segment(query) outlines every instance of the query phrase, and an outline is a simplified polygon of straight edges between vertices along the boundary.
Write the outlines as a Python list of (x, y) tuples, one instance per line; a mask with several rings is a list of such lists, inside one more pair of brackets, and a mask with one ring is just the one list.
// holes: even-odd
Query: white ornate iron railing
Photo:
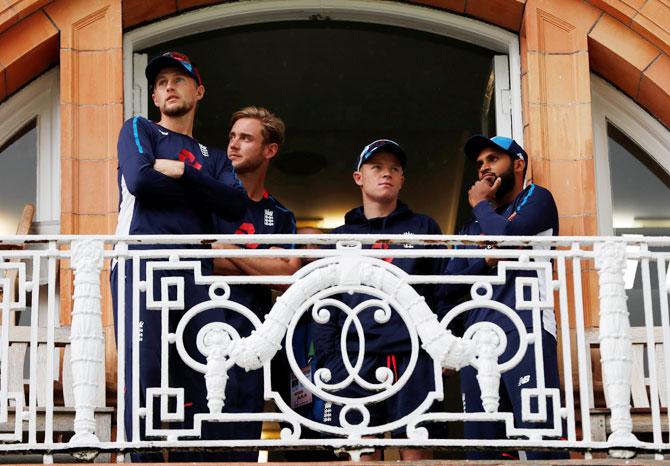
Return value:
[[(605, 449), (613, 456), (628, 457), (637, 452), (654, 453), (658, 459), (670, 451), (667, 405), (670, 393), (664, 361), (670, 361), (670, 320), (668, 312), (670, 238), (528, 237), (385, 236), (283, 235), (204, 237), (133, 236), (129, 237), (44, 236), (0, 237), (1, 332), (0, 345), (0, 454), (39, 453), (49, 463), (55, 453), (66, 452), (88, 460), (100, 452), (117, 453), (120, 462), (129, 451), (213, 449), (333, 448), (346, 450), (354, 458), (373, 447), (412, 447), (438, 449), (488, 448), (525, 450), (546, 449), (592, 452)], [(196, 414), (194, 428), (169, 429), (170, 421), (182, 421), (183, 410), (170, 411), (170, 397), (183, 401), (183, 394), (162, 373), (160, 386), (148, 388), (146, 396), (160, 399), (161, 425), (153, 425), (153, 403), (139, 405), (139, 358), (117, 358), (118, 394), (114, 411), (117, 438), (100, 438), (98, 394), (105, 385), (101, 296), (109, 285), (100, 277), (106, 260), (117, 263), (119, 308), (133, 310), (133, 333), (119, 316), (117, 346), (122, 349), (129, 338), (136, 349), (142, 332), (138, 311), (140, 299), (163, 317), (180, 314), (176, 330), (161, 327), (161, 358), (163, 370), (176, 356), (201, 375), (207, 391), (209, 413)], [(297, 362), (290, 343), (302, 315), (320, 326), (331, 318), (329, 308), (338, 308), (348, 316), (341, 333), (355, 328), (362, 349), (366, 342), (357, 313), (376, 306), (375, 321), (381, 325), (397, 312), (407, 326), (412, 345), (409, 367), (395, 382), (386, 369), (379, 368), (375, 383), (355, 377), (363, 356), (342, 358), (350, 376), (344, 382), (329, 384), (328, 370), (317, 370), (312, 379), (305, 376)], [(524, 420), (551, 421), (548, 429), (523, 429), (515, 426), (512, 413), (498, 412), (499, 375), (512, 368), (526, 351), (534, 351), (536, 361), (542, 361), (541, 311), (556, 309), (563, 390), (546, 389), (539, 363), (537, 389), (524, 389)], [(284, 340), (291, 372), (315, 397), (360, 412), (364, 420), (359, 424), (328, 425), (300, 414), (271, 386), (270, 363)], [(422, 347), (434, 360), (435, 387), (411, 414), (382, 425), (367, 425), (368, 406), (394, 395), (406, 383)], [(222, 413), (228, 370), (235, 364), (247, 370), (263, 368), (265, 399), (275, 401), (276, 413)], [(296, 257), (314, 260), (292, 276), (223, 276), (202, 274), (201, 259), (216, 257)], [(469, 365), (476, 367), (485, 413), (427, 412), (433, 401), (443, 399), (442, 369), (457, 369)], [(492, 275), (409, 275), (382, 258), (426, 258), (486, 257), (500, 260)], [(485, 323), (469, 328), (460, 339), (445, 328), (458, 314), (484, 307), (509, 316), (520, 336), (520, 347), (512, 360), (498, 361), (507, 338), (499, 326)], [(236, 422), (245, 420), (285, 422), (279, 439), (247, 440), (199, 440), (201, 422)], [(432, 438), (423, 426), (434, 423), (496, 420), (506, 423), (507, 440), (466, 440), (459, 438)], [(197, 355), (189, 354), (183, 339), (184, 329), (195, 316), (211, 308), (227, 308), (246, 316), (257, 330), (244, 339), (226, 323), (213, 320), (197, 331)], [(231, 284), (290, 285), (264, 318), (229, 299)], [(470, 298), (455, 307), (440, 321), (411, 285), (462, 284), (469, 288)], [(74, 270), (74, 289), (69, 349), (58, 320), (58, 267)], [(505, 283), (512, 270), (533, 271), (537, 276), (516, 277), (516, 308), (533, 311), (533, 328), (527, 330), (512, 307), (491, 300), (492, 289)], [(195, 283), (208, 289), (208, 300), (184, 310), (184, 281), (177, 274), (153, 284), (157, 270), (193, 270)], [(631, 330), (626, 299), (627, 282), (638, 268), (642, 278), (643, 309), (645, 328)], [(72, 437), (56, 434), (56, 422), (68, 411), (59, 398), (66, 397), (68, 351), (74, 403), (70, 418)], [(213, 241), (228, 243), (295, 244), (297, 249), (207, 249)], [(346, 398), (336, 392), (348, 382), (364, 385), (376, 393), (363, 399)], [(371, 300), (351, 309), (336, 298), (345, 292), (365, 293)], [(132, 365), (134, 407), (125, 406), (124, 393), (126, 363)], [(597, 329), (585, 328), (585, 299), (599, 310)], [(133, 269), (132, 304), (124, 301), (126, 263)], [(379, 434), (402, 427), (408, 438), (379, 438)], [(365, 245), (381, 242), (405, 247), (366, 250)], [(123, 421), (127, 409), (132, 413), (132, 430), (127, 433)], [(322, 432), (321, 438), (301, 438), (306, 428)], [(631, 392), (634, 408), (643, 397), (647, 407), (631, 410)], [(140, 425), (144, 425), (151, 439), (140, 439)], [(539, 400), (537, 413), (529, 410), (532, 398)], [(547, 403), (552, 403), (554, 419), (547, 419)], [(340, 338), (340, 349), (347, 354), (347, 338)], [(140, 265), (146, 268), (146, 280), (139, 280)], [(449, 248), (460, 245), (482, 246), (473, 248)], [(301, 249), (306, 244), (320, 246), (314, 249)]]

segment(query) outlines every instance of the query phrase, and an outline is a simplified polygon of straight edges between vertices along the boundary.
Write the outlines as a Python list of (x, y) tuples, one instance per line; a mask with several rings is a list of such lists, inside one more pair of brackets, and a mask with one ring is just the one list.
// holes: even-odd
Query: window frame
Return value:
[(11, 97), (0, 105), (0, 147), (32, 120), (36, 120), (37, 141), (36, 208), (34, 226), (37, 234), (58, 234), (60, 229), (60, 118), (59, 79), (59, 68), (57, 67), (44, 74)]
[(600, 235), (608, 236), (613, 235), (613, 214), (608, 146), (607, 123), (612, 124), (625, 134), (641, 148), (659, 165), (670, 174), (670, 130), (664, 126), (635, 102), (600, 77), (592, 74), (591, 79), (592, 105), (592, 120), (596, 194), (596, 202), (598, 221), (598, 231)]
[[(511, 121), (505, 121), (503, 127), (511, 126), (511, 136), (523, 146), (523, 133), (521, 91), (521, 74), (519, 36), (496, 26), (448, 12), (410, 4), (386, 2), (371, 2), (367, 0), (343, 0), (326, 5), (322, 0), (266, 0), (262, 2), (244, 2), (226, 3), (198, 9), (152, 23), (124, 34), (123, 45), (124, 75), (124, 114), (126, 119), (147, 111), (141, 104), (147, 101), (147, 84), (141, 85), (147, 58), (134, 52), (174, 39), (208, 31), (239, 26), (271, 22), (303, 20), (308, 21), (318, 18), (340, 21), (349, 21), (385, 25), (418, 30), (449, 37), (477, 45), (508, 56), (509, 64), (509, 93), (504, 97), (509, 103)], [(498, 102), (500, 109), (508, 107)]]

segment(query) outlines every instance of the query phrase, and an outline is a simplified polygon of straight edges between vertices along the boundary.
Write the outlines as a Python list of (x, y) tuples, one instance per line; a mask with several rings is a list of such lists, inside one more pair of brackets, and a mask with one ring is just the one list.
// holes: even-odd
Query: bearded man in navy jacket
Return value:
[[(246, 192), (236, 176), (231, 163), (223, 151), (200, 143), (192, 136), (197, 105), (204, 96), (205, 90), (200, 74), (188, 57), (177, 52), (167, 52), (152, 59), (146, 67), (145, 74), (152, 91), (153, 102), (160, 112), (160, 120), (156, 123), (139, 116), (134, 117), (125, 122), (120, 132), (118, 143), (119, 216), (116, 235), (160, 234), (164, 235), (197, 234), (214, 234), (213, 218), (217, 215), (230, 221), (241, 220), (249, 202)], [(183, 280), (184, 308), (170, 311), (166, 327), (173, 333), (183, 312), (208, 299), (207, 287), (195, 283), (194, 272), (190, 270), (153, 270), (153, 290), (138, 291), (139, 328), (134, 327), (133, 279), (146, 280), (146, 260), (140, 260), (138, 277), (133, 277), (134, 265), (132, 260), (127, 260), (125, 270), (125, 306), (119, 307), (118, 284), (119, 268), (117, 264), (112, 268), (111, 279), (115, 327), (124, 322), (125, 346), (118, 349), (120, 357), (125, 359), (125, 385), (118, 388), (125, 391), (124, 427), (127, 440), (144, 440), (147, 426), (162, 429), (158, 397), (146, 398), (147, 389), (161, 387), (161, 370), (168, 372), (168, 387), (180, 389), (180, 397), (168, 396), (172, 411), (176, 402), (182, 404), (183, 422), (170, 422), (174, 428), (191, 429), (195, 413), (208, 412), (204, 375), (188, 367), (171, 346), (166, 368), (160, 356), (166, 343), (162, 338), (163, 318), (161, 310), (147, 308), (147, 292), (157, 300), (176, 300), (175, 286), (168, 287), (168, 296), (162, 296), (161, 283), (164, 278)], [(184, 332), (184, 344), (191, 357), (204, 359), (196, 347), (196, 333), (206, 322), (206, 316), (200, 314), (191, 321)], [(170, 460), (199, 461), (213, 458), (197, 452), (171, 452)], [(132, 453), (133, 462), (163, 462), (162, 453)], [(139, 374), (132, 374), (133, 348), (132, 335), (138, 335)], [(186, 249), (203, 246), (179, 245), (140, 245), (131, 245), (129, 249), (176, 248)], [(204, 422), (201, 438), (219, 438), (218, 426)], [(201, 260), (202, 275), (212, 275), (212, 260)], [(154, 417), (141, 416), (139, 411), (152, 402)], [(138, 397), (134, 396), (134, 382), (138, 383)]]
[[(489, 139), (479, 134), (470, 138), (464, 146), (465, 155), (476, 164), (478, 179), (468, 191), (468, 199), (474, 217), (460, 229), (459, 235), (558, 235), (558, 211), (553, 197), (547, 189), (534, 184), (524, 185), (529, 156), (514, 139), (498, 136)], [(537, 388), (537, 369), (532, 345), (530, 345), (520, 363), (514, 368), (501, 374), (499, 412), (513, 412), (516, 428), (551, 428), (554, 423), (550, 398), (547, 398), (547, 422), (528, 422), (522, 420), (521, 392), (524, 388)], [(542, 344), (543, 354), (544, 382), (546, 388), (560, 388), (556, 348), (557, 325), (553, 309), (543, 309), (541, 313), (542, 339), (534, 344)], [(547, 284), (543, 282), (544, 275), (535, 271), (507, 270), (505, 285), (494, 285), (492, 300), (503, 303), (517, 312), (527, 330), (533, 332), (532, 310), (517, 309), (515, 284), (518, 277), (538, 277), (541, 299)], [(465, 329), (481, 322), (490, 322), (500, 326), (507, 335), (506, 351), (498, 358), (501, 363), (511, 358), (519, 347), (519, 334), (511, 320), (501, 313), (489, 308), (477, 308), (469, 311), (465, 317)], [(447, 264), (446, 273), (454, 275), (496, 275), (498, 260), (490, 258), (454, 258)], [(463, 407), (466, 413), (484, 412), (475, 370), (471, 365), (460, 370)], [(466, 422), (464, 428), (466, 439), (505, 439), (505, 425), (499, 422)], [(451, 304), (470, 299), (470, 286), (448, 285), (441, 288), (443, 295)], [(516, 456), (516, 452), (488, 452), (468, 452), (468, 459), (503, 459)], [(529, 452), (525, 453), (527, 459), (554, 459), (569, 458), (566, 452)], [(531, 412), (537, 412), (536, 401), (532, 401)], [(525, 287), (526, 299), (530, 299), (528, 287)]]
[[(363, 205), (348, 212), (345, 216), (345, 224), (333, 230), (332, 234), (441, 234), (440, 226), (429, 216), (415, 213), (399, 200), (399, 194), (404, 182), (404, 171), (407, 160), (405, 152), (396, 142), (382, 138), (367, 145), (358, 157), (353, 175), (354, 181), (361, 190)], [(395, 383), (405, 372), (410, 359), (411, 343), (406, 326), (399, 314), (393, 309), (389, 322), (381, 324), (374, 320), (374, 311), (378, 308), (371, 308), (358, 313), (365, 335), (365, 358), (359, 374), (368, 382), (379, 383), (374, 372), (381, 367), (386, 367), (392, 371)], [(366, 406), (370, 412), (370, 426), (379, 425), (399, 419), (415, 410), (434, 386), (434, 367), (432, 358), (420, 349), (417, 363), (406, 385), (395, 395), (383, 401)], [(331, 315), (327, 324), (314, 324), (313, 331), (315, 335), (316, 353), (321, 358), (320, 365), (331, 370), (331, 383), (337, 383), (349, 375), (344, 367), (340, 346), (340, 333), (347, 315), (337, 309), (329, 308)], [(428, 258), (385, 258), (409, 274), (435, 274), (441, 272), (441, 260)], [(336, 394), (341, 396), (360, 398), (374, 393), (353, 383)], [(323, 422), (339, 425), (340, 406), (326, 402)], [(416, 449), (401, 449), (401, 459), (406, 460), (430, 459), (433, 452)], [(351, 308), (372, 297), (364, 294), (347, 294), (339, 298)], [(424, 296), (433, 309), (433, 286), (415, 286), (418, 292)], [(348, 337), (349, 358), (358, 351), (358, 340), (354, 332), (350, 330)], [(404, 247), (400, 245), (390, 246), (386, 243), (375, 243), (372, 248), (383, 249)], [(361, 421), (351, 411), (352, 419), (347, 414), (347, 421), (354, 423)], [(394, 437), (405, 436), (402, 428), (391, 432)], [(369, 459), (381, 459), (381, 451), (377, 450)]]

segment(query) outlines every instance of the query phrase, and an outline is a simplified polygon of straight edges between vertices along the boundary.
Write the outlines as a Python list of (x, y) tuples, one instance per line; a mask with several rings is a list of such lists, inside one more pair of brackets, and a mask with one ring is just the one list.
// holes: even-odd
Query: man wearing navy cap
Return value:
[[(490, 139), (482, 135), (475, 135), (467, 141), (464, 148), (466, 156), (476, 164), (478, 179), (468, 191), (468, 199), (474, 217), (460, 229), (459, 235), (558, 235), (558, 213), (552, 194), (546, 189), (534, 184), (524, 185), (529, 156), (518, 143), (510, 138), (497, 136)], [(551, 398), (547, 397), (547, 422), (528, 422), (522, 420), (522, 390), (537, 387), (537, 365), (542, 365), (544, 373), (544, 387), (556, 389), (560, 387), (556, 348), (557, 325), (553, 309), (542, 309), (541, 314), (542, 339), (543, 361), (535, 361), (533, 344), (529, 346), (521, 362), (514, 368), (502, 374), (500, 390), (500, 412), (513, 412), (516, 428), (550, 428), (554, 426)], [(518, 277), (533, 277), (539, 279), (540, 297), (543, 301), (545, 291), (550, 284), (544, 283), (544, 275), (535, 271), (507, 270), (505, 285), (494, 285), (492, 299), (515, 309), (529, 333), (533, 331), (532, 310), (517, 309), (515, 285)], [(511, 320), (501, 313), (489, 308), (478, 308), (470, 310), (465, 317), (465, 329), (481, 322), (491, 322), (497, 325), (506, 333), (507, 343), (505, 351), (498, 359), (502, 363), (509, 359), (519, 348), (519, 334)], [(446, 273), (456, 275), (497, 275), (497, 260), (476, 258), (453, 258), (447, 265)], [(465, 413), (484, 412), (475, 369), (470, 365), (460, 371), (462, 397)], [(478, 439), (505, 439), (505, 425), (500, 422), (465, 422), (465, 438)], [(447, 285), (441, 288), (445, 298), (452, 306), (460, 301), (470, 300), (470, 286)], [(487, 452), (469, 452), (469, 459), (501, 459), (513, 457), (515, 452)], [(527, 459), (550, 459), (569, 458), (565, 452), (526, 452)], [(531, 397), (531, 412), (537, 412), (536, 401)], [(557, 438), (562, 435), (562, 428), (558, 428)]]
[[(333, 230), (333, 234), (442, 234), (435, 220), (425, 215), (415, 213), (399, 200), (399, 194), (404, 182), (404, 171), (407, 161), (406, 153), (396, 142), (382, 138), (367, 145), (356, 160), (353, 180), (361, 190), (363, 205), (345, 214), (345, 224)], [(365, 336), (365, 357), (359, 375), (369, 383), (379, 383), (375, 372), (382, 367), (390, 369), (396, 383), (407, 369), (411, 352), (411, 343), (406, 326), (399, 314), (394, 309), (387, 323), (378, 323), (373, 316), (378, 307), (371, 307), (358, 313)], [(384, 424), (401, 418), (412, 412), (426, 399), (428, 392), (434, 388), (434, 363), (428, 354), (420, 349), (417, 363), (406, 385), (395, 395), (385, 400), (368, 405), (371, 426)], [(340, 349), (340, 333), (346, 318), (345, 312), (330, 307), (330, 321), (324, 324), (314, 324), (313, 329), (317, 354), (321, 358), (318, 364), (331, 370), (331, 383), (340, 382), (348, 376)], [(426, 258), (396, 258), (385, 259), (410, 274), (436, 274), (442, 272), (441, 260)], [(353, 382), (349, 386), (335, 393), (340, 396), (359, 398), (377, 394)], [(340, 405), (326, 403), (323, 422), (339, 426)], [(430, 459), (433, 452), (417, 449), (401, 449), (402, 460)], [(352, 309), (372, 297), (364, 294), (347, 294), (339, 298)], [(347, 341), (349, 358), (354, 361), (359, 348), (356, 333), (350, 330)], [(418, 292), (425, 297), (432, 309), (434, 286), (415, 286)], [(376, 243), (371, 248), (386, 249), (404, 247), (396, 244)], [(391, 433), (395, 437), (404, 437), (405, 429), (397, 429)], [(347, 414), (347, 421), (354, 423), (360, 422), (355, 413), (350, 418)], [(381, 459), (381, 451), (377, 450), (371, 459)]]
[[(120, 196), (117, 235), (169, 234), (214, 234), (214, 215), (232, 221), (242, 219), (249, 201), (245, 191), (224, 151), (198, 143), (192, 135), (197, 104), (204, 96), (205, 90), (198, 70), (184, 54), (168, 52), (151, 60), (145, 71), (152, 93), (153, 102), (160, 112), (160, 120), (157, 124), (137, 115), (124, 123), (118, 141), (118, 183)], [(140, 409), (147, 407), (147, 389), (162, 387), (161, 370), (168, 372), (168, 387), (184, 389), (179, 396), (164, 397), (171, 404), (175, 402), (182, 404), (184, 423), (171, 422), (170, 426), (188, 429), (192, 427), (194, 414), (207, 411), (204, 375), (188, 367), (176, 353), (172, 344), (166, 369), (161, 356), (165, 343), (162, 339), (163, 315), (159, 308), (147, 309), (147, 293), (151, 290), (154, 300), (176, 300), (171, 286), (170, 297), (161, 295), (162, 278), (183, 280), (184, 310), (170, 311), (167, 326), (170, 333), (175, 333), (178, 320), (183, 312), (208, 299), (207, 288), (195, 283), (193, 270), (153, 270), (154, 289), (139, 292), (139, 328), (135, 328), (133, 320), (133, 263), (128, 259), (125, 271), (125, 306), (122, 319), (125, 327), (125, 348), (119, 348), (119, 356), (125, 358), (125, 397), (124, 423), (126, 438), (131, 441), (145, 439), (145, 430), (151, 425), (156, 429), (162, 429), (159, 404), (154, 397), (154, 418), (140, 416), (133, 402), (137, 402)], [(196, 348), (196, 333), (206, 323), (205, 316), (199, 314), (182, 333), (188, 354), (204, 363), (204, 358)], [(133, 335), (139, 335), (139, 352), (138, 397), (134, 396), (132, 364)], [(115, 264), (111, 277), (115, 324), (119, 325), (118, 292), (118, 270)], [(163, 462), (163, 457), (160, 453), (132, 454), (133, 461)], [(131, 249), (194, 247), (186, 245), (131, 245)], [(172, 453), (171, 458), (195, 461), (206, 458), (190, 453), (186, 454)], [(214, 438), (216, 427), (203, 423), (202, 438)], [(202, 275), (212, 275), (212, 260), (204, 260), (200, 263)], [(146, 280), (146, 260), (140, 262), (140, 280)], [(133, 417), (137, 418), (139, 430), (133, 433)]]

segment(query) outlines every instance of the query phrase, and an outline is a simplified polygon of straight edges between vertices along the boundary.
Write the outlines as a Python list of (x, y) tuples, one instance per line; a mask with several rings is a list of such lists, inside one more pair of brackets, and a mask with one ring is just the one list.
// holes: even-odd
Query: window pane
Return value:
[(612, 125), (608, 125), (608, 138), (612, 193), (613, 215), (613, 226), (616, 234), (629, 233), (652, 234), (668, 234), (670, 230), (670, 213), (667, 208), (670, 203), (670, 175), (661, 167), (645, 152), (627, 136)]
[[(615, 235), (636, 234), (670, 236), (670, 176), (666, 170), (658, 164), (642, 149), (625, 134), (612, 125), (608, 123), (608, 149), (612, 196), (613, 226)], [(633, 289), (628, 290), (628, 304), (632, 326), (644, 326), (644, 306), (640, 267), (638, 263), (635, 283)], [(654, 310), (654, 324), (660, 326), (659, 306), (657, 302), (658, 290), (655, 262), (651, 266), (652, 303)]]
[(4, 146), (0, 147), (0, 200), (0, 235), (15, 234), (25, 203), (36, 203), (37, 153), (37, 140), (36, 123), (34, 120), (11, 138)]

